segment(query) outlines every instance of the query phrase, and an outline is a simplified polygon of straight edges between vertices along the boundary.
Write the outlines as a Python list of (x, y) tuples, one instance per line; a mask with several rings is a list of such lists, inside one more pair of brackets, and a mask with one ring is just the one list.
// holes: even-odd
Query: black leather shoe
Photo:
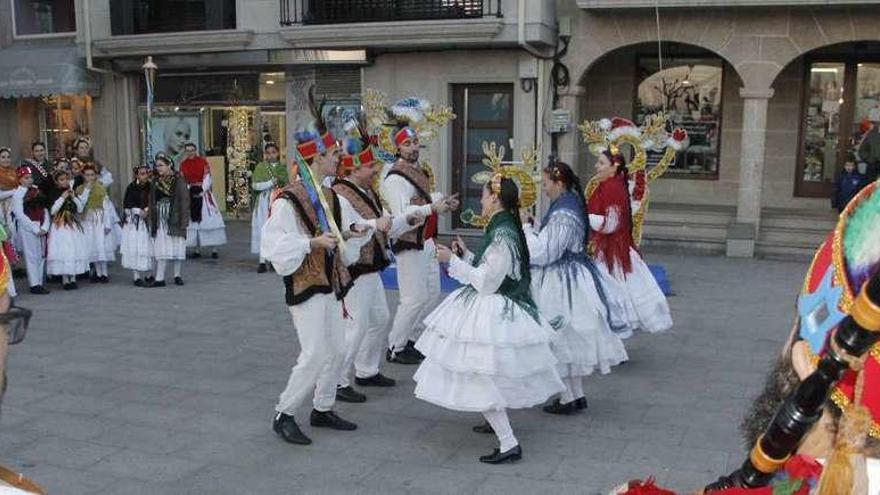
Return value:
[(258, 266), (257, 273), (266, 273), (268, 269), (267, 270), (267, 265), (264, 263), (260, 263)]
[(219, 257), (219, 253), (215, 251), (213, 253), (212, 251), (211, 258), (214, 259), (218, 259)]
[(552, 403), (543, 407), (543, 411), (547, 413), (558, 415), (570, 415), (576, 412), (576, 406), (574, 401), (567, 403), (563, 404), (559, 399), (555, 399)]
[(513, 463), (522, 459), (522, 448), (518, 445), (505, 452), (500, 452), (500, 449), (494, 449), (493, 453), (479, 458), (480, 462), (491, 464)]
[(105, 284), (109, 283), (109, 277), (105, 275), (106, 276), (100, 276), (99, 278), (99, 282), (103, 284)]
[(72, 283), (64, 283), (63, 286), (63, 290), (67, 291), (72, 290), (74, 288)]
[(175, 277), (174, 280), (175, 285), (182, 286), (184, 285), (184, 281), (183, 281), (182, 277)]
[(137, 287), (142, 287), (144, 286), (144, 282), (142, 279), (138, 279), (134, 281), (134, 285)]
[(415, 341), (410, 340), (408, 341), (407, 342), (406, 349), (409, 351), (420, 360), (424, 360), (425, 356), (419, 351), (416, 349), (415, 345)]
[(100, 277), (95, 273), (90, 273), (89, 277), (89, 281), (92, 283), (96, 283), (100, 282)]
[(39, 286), (34, 286), (30, 288), (30, 293), (32, 294), (43, 295), (48, 294), (51, 292), (41, 285), (37, 285)]
[(166, 283), (163, 279), (163, 281), (157, 281), (150, 284), (150, 287), (157, 288), (162, 288), (166, 287)]
[(485, 422), (481, 424), (473, 427), (472, 430), (477, 433), (484, 434), (494, 434), (494, 430), (488, 422)]
[(366, 395), (355, 390), (350, 386), (345, 387), (337, 387), (336, 394), (336, 399), (343, 402), (354, 403), (363, 403), (367, 401)]
[(152, 276), (150, 276), (145, 278), (145, 285), (149, 286), (155, 283), (155, 278)]
[(382, 373), (378, 373), (370, 377), (366, 378), (355, 377), (355, 383), (360, 386), (371, 387), (392, 387), (396, 385), (396, 381), (381, 374)]
[(314, 427), (327, 427), (335, 430), (344, 431), (357, 430), (357, 425), (351, 422), (347, 421), (340, 417), (333, 410), (324, 412), (312, 410), (310, 417), (310, 425)]
[(197, 251), (191, 254), (191, 258), (195, 259), (200, 258), (201, 258), (201, 253)]
[(584, 410), (588, 409), (588, 403), (586, 398), (584, 397), (580, 397), (582, 398), (579, 398), (574, 401), (574, 405), (577, 410)]
[(79, 289), (78, 283), (76, 282), (72, 282), (70, 285), (72, 290), (76, 290)]
[(312, 443), (311, 439), (304, 435), (296, 423), (293, 416), (282, 413), (277, 413), (273, 423), (273, 430), (283, 439), (287, 442), (300, 445), (308, 445)]
[(409, 348), (405, 348), (404, 350), (394, 353), (390, 349), (386, 351), (386, 360), (389, 362), (407, 365), (415, 365), (420, 364), (421, 360), (416, 355), (411, 352)]

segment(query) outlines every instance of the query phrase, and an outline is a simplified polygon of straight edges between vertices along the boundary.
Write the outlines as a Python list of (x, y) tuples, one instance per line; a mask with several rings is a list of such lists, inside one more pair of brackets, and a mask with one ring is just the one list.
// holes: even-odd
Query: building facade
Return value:
[[(619, 116), (638, 121), (651, 112), (664, 110), (690, 132), (691, 144), (665, 176), (653, 184), (645, 243), (679, 246), (743, 256), (808, 253), (834, 222), (828, 201), (834, 177), (850, 154), (874, 168), (880, 146), (860, 146), (880, 136), (880, 1), (762, 0), (694, 1), (680, 0), (445, 0), (406, 1), (308, 0), (68, 0), (76, 14), (73, 28), (57, 20), (55, 30), (74, 30), (29, 38), (27, 33), (62, 15), (42, 9), (28, 17), (12, 11), (18, 5), (58, 4), (66, 2), (0, 0), (0, 17), (23, 25), (5, 26), (0, 41), (2, 76), (28, 87), (10, 74), (19, 68), (10, 54), (24, 49), (31, 60), (59, 60), (47, 50), (70, 49), (80, 76), (73, 92), (57, 85), (46, 98), (0, 89), (0, 140), (24, 148), (35, 133), (45, 139), (55, 129), (49, 108), (60, 103), (51, 94), (65, 95), (59, 107), (87, 123), (73, 130), (94, 136), (96, 156), (124, 180), (144, 156), (145, 75), (141, 67), (148, 55), (157, 63), (151, 146), (175, 154), (183, 140), (194, 140), (213, 160), (230, 203), (241, 203), (244, 157), (257, 158), (262, 143), (270, 139), (286, 148), (296, 127), (308, 118), (305, 93), (310, 85), (327, 98), (326, 112), (338, 114), (358, 106), (366, 88), (382, 90), (390, 100), (415, 95), (452, 107), (458, 117), (429, 144), (423, 156), (434, 166), (440, 189), (461, 194), (466, 206), (477, 207), (480, 189), (469, 179), (481, 166), (483, 140), (505, 145), (508, 160), (518, 157), (520, 148), (537, 147), (543, 158), (555, 152), (586, 178), (592, 173), (592, 160), (575, 127), (581, 120)], [(467, 226), (456, 217), (444, 219), (441, 230), (467, 232)], [(562, 118), (558, 133), (548, 132)]]

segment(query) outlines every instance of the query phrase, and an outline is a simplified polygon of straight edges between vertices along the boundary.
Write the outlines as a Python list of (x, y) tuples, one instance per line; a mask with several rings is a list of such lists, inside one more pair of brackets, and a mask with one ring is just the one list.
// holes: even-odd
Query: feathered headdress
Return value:
[(294, 138), (297, 142), (297, 151), (305, 160), (309, 160), (319, 153), (321, 153), (337, 144), (333, 136), (329, 133), (321, 112), (321, 109), (326, 102), (326, 98), (322, 98), (318, 103), (316, 99), (314, 85), (307, 90), (307, 99), (308, 107), (313, 118), (312, 122), (309, 126), (294, 133)]
[(428, 100), (414, 97), (407, 97), (390, 106), (386, 104), (387, 96), (378, 90), (366, 89), (363, 98), (364, 110), (367, 117), (367, 125), (369, 133), (375, 136), (375, 151), (378, 158), (387, 162), (392, 162), (399, 144), (406, 137), (413, 138), (416, 134), (422, 143), (430, 142), (436, 137), (438, 130), (456, 117), (449, 106), (431, 104)]
[(362, 167), (370, 167), (375, 161), (373, 150), (373, 138), (368, 132), (366, 116), (362, 111), (348, 120), (343, 127), (346, 133), (346, 137), (344, 141), (344, 147), (346, 154), (341, 161), (337, 176), (343, 176), (347, 175), (352, 171)]

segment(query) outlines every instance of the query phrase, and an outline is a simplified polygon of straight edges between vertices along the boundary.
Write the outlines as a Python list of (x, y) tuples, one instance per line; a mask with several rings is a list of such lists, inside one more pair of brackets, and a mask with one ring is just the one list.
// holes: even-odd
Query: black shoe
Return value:
[(260, 263), (258, 266), (257, 273), (263, 273), (267, 272), (267, 265), (264, 263)]
[(584, 397), (580, 397), (582, 398), (579, 398), (574, 401), (574, 405), (577, 410), (586, 410), (588, 407), (588, 403), (586, 398)]
[(163, 281), (154, 281), (151, 285), (150, 283), (149, 287), (154, 288), (161, 288), (166, 287), (166, 283), (163, 279)]
[(89, 276), (89, 281), (92, 283), (97, 283), (100, 281), (100, 277), (95, 273), (90, 273)]
[(308, 445), (312, 443), (311, 439), (304, 435), (296, 423), (293, 416), (282, 413), (278, 413), (273, 422), (273, 430), (283, 439), (287, 442), (300, 445)]
[(355, 383), (360, 386), (371, 387), (392, 387), (396, 385), (396, 381), (381, 374), (382, 373), (378, 373), (370, 377), (366, 378), (355, 377)]
[(561, 403), (560, 399), (555, 399), (552, 403), (543, 407), (543, 411), (547, 413), (558, 415), (569, 415), (573, 414), (576, 410), (576, 406), (574, 401), (565, 404)]
[(175, 277), (174, 280), (175, 285), (182, 286), (184, 285), (184, 281), (183, 281), (182, 277)]
[(519, 461), (522, 457), (522, 448), (518, 445), (505, 452), (500, 452), (500, 449), (494, 449), (493, 453), (479, 458), (480, 462), (491, 464), (499, 464)]
[(195, 259), (200, 258), (201, 258), (201, 253), (197, 251), (191, 254), (191, 258)]
[(472, 429), (475, 433), (486, 434), (494, 434), (494, 430), (488, 422), (485, 422), (481, 424), (473, 427)]
[(415, 342), (411, 340), (409, 340), (406, 345), (406, 349), (408, 350), (421, 361), (422, 360), (424, 360), (425, 356), (419, 351), (417, 350), (415, 346)]
[(389, 349), (386, 352), (386, 360), (389, 362), (407, 365), (415, 365), (420, 364), (421, 360), (407, 348), (396, 353)]
[(30, 293), (32, 294), (43, 295), (48, 294), (51, 292), (41, 285), (37, 285), (39, 286), (34, 286), (30, 288)]
[(78, 283), (76, 282), (72, 282), (71, 285), (71, 289), (74, 290), (78, 290), (79, 288)]
[(333, 411), (322, 412), (313, 409), (310, 416), (310, 425), (314, 427), (327, 427), (335, 430), (344, 431), (357, 430), (357, 425), (351, 422), (345, 420), (340, 417)]
[(219, 253), (215, 251), (213, 253), (212, 251), (211, 258), (214, 259), (218, 259), (219, 257)]
[(350, 386), (345, 387), (337, 387), (336, 394), (336, 399), (343, 402), (354, 403), (363, 403), (367, 401), (366, 395), (355, 390)]
[(73, 290), (73, 283), (64, 283), (63, 286), (63, 290), (70, 291), (68, 290)]
[(149, 276), (145, 278), (145, 283), (147, 284), (151, 284), (155, 282), (155, 277), (151, 276)]
[(109, 277), (105, 275), (106, 276), (100, 276), (99, 278), (99, 282), (103, 284), (105, 284), (109, 283)]
[(134, 281), (134, 285), (137, 287), (144, 287), (145, 284), (143, 280), (141, 279), (137, 279)]

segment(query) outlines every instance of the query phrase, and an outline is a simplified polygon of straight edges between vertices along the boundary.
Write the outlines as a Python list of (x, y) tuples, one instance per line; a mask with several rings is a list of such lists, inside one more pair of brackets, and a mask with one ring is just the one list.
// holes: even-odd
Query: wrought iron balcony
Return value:
[(501, 6), (502, 0), (280, 0), (281, 25), (288, 26), (294, 24), (308, 24), (306, 25), (426, 20), (466, 19), (489, 17), (502, 17)]

